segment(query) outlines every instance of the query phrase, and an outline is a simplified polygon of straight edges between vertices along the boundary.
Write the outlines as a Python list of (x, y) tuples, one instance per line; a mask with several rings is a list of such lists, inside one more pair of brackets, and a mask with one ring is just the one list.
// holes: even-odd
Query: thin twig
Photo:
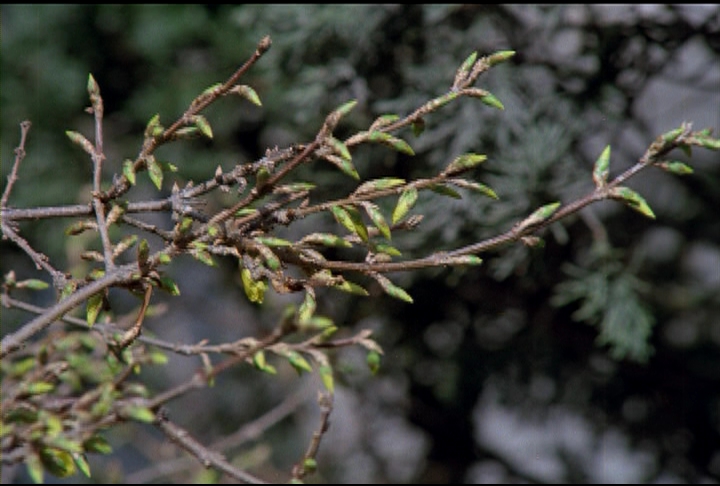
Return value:
[(333, 395), (330, 393), (318, 392), (318, 403), (320, 407), (320, 423), (318, 429), (313, 433), (312, 438), (304, 455), (300, 462), (293, 467), (292, 475), (294, 479), (301, 480), (307, 475), (313, 472), (313, 468), (309, 467), (309, 461), (314, 461), (318, 451), (322, 438), (329, 428), (329, 419), (333, 406)]
[(17, 172), (20, 164), (26, 155), (25, 145), (27, 140), (27, 136), (31, 126), (31, 122), (26, 120), (20, 123), (21, 133), (21, 137), (19, 145), (15, 150), (15, 154), (16, 154), (13, 166), (11, 172), (8, 176), (8, 183), (0, 200), (0, 208), (5, 209), (7, 204), (8, 199), (13, 186), (17, 180)]
[(204, 467), (214, 467), (231, 477), (244, 483), (253, 484), (266, 484), (265, 482), (248, 473), (237, 468), (228, 462), (222, 454), (210, 450), (200, 443), (186, 430), (168, 420), (164, 413), (158, 413), (155, 424), (170, 440), (197, 458)]

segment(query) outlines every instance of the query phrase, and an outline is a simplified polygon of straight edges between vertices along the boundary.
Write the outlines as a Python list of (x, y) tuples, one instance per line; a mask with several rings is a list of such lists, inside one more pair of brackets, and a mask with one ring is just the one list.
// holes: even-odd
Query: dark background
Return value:
[[(409, 257), (457, 247), (497, 234), (540, 205), (578, 197), (592, 189), (591, 166), (606, 144), (612, 145), (612, 175), (630, 166), (656, 136), (691, 120), (695, 128), (720, 127), (720, 7), (711, 6), (191, 6), (2, 6), (2, 177), (8, 175), (22, 119), (33, 121), (27, 155), (10, 202), (16, 207), (78, 203), (88, 198), (91, 169), (88, 157), (66, 140), (65, 129), (92, 133), (92, 119), (85, 114), (87, 73), (92, 72), (100, 86), (106, 106), (105, 142), (109, 171), (137, 154), (146, 121), (157, 112), (169, 124), (201, 90), (229, 76), (267, 33), (273, 38), (273, 47), (245, 79), (263, 99), (262, 110), (240, 102), (220, 103), (207, 111), (215, 140), (166, 147), (159, 155), (179, 166), (178, 180), (210, 178), (218, 164), (227, 169), (260, 156), (267, 147), (311, 140), (328, 112), (353, 97), (359, 104), (341, 128), (352, 134), (383, 113), (405, 114), (448, 89), (456, 68), (472, 52), (518, 51), (512, 61), (483, 76), (478, 85), (491, 91), (506, 105), (503, 113), (467, 99), (427, 118), (427, 131), (418, 138), (402, 133), (418, 154), (414, 159), (379, 151), (359, 151), (354, 158), (362, 178), (430, 176), (463, 151), (489, 154), (476, 177), (499, 193), (501, 200), (421, 198), (415, 211), (426, 215), (420, 231), (392, 240)], [(372, 328), (386, 355), (379, 375), (369, 376), (359, 350), (338, 353), (339, 384), (331, 427), (321, 447), (319, 473), (310, 479), (322, 482), (713, 482), (720, 478), (720, 162), (717, 152), (697, 151), (690, 161), (696, 173), (682, 178), (657, 171), (645, 172), (628, 184), (647, 198), (658, 219), (649, 220), (617, 203), (600, 203), (550, 229), (543, 249), (511, 247), (485, 257), (485, 265), (465, 270), (432, 270), (393, 276), (414, 298), (413, 306), (382, 296), (360, 299), (334, 293), (320, 295), (320, 311), (348, 329)], [(283, 482), (317, 423), (313, 377), (298, 380), (291, 371), (272, 378), (245, 369), (220, 379), (216, 387), (189, 395), (169, 407), (171, 415), (206, 443), (221, 439), (298, 389), (309, 389), (300, 408), (260, 439), (229, 455), (252, 463), (269, 459), (259, 476)], [(182, 294), (165, 316), (147, 323), (163, 339), (185, 342), (232, 340), (269, 331), (286, 299), (270, 295), (261, 309), (247, 304), (230, 264), (219, 271), (188, 261), (175, 270)], [(132, 427), (111, 436), (117, 454), (112, 459), (90, 458), (95, 481), (208, 480), (197, 466), (160, 476), (152, 466), (173, 457), (174, 450), (149, 428)], [(60, 267), (80, 271), (79, 243), (64, 245), (65, 221), (24, 224), (22, 233)], [(148, 378), (159, 390), (187, 378), (199, 363), (175, 358), (165, 370), (148, 370)], [(27, 258), (6, 241), (0, 244), (0, 270), (35, 275)], [(334, 171), (316, 167), (302, 175), (337, 191), (353, 188)], [(23, 469), (3, 471), (3, 482), (24, 480)], [(21, 317), (3, 310), (3, 329)], [(153, 189), (146, 180), (137, 192), (151, 199)], [(306, 224), (333, 229), (328, 219), (316, 219)]]

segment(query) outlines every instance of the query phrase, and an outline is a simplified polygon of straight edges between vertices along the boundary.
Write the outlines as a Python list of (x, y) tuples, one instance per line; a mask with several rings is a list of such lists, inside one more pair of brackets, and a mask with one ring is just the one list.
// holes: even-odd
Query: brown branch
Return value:
[(105, 289), (123, 282), (129, 282), (137, 269), (137, 264), (130, 264), (115, 269), (112, 273), (90, 283), (59, 302), (42, 314), (23, 326), (18, 331), (4, 336), (0, 345), (0, 359), (21, 348), (27, 340), (59, 319), (65, 314), (84, 302), (93, 295)]
[(56, 288), (62, 288), (67, 280), (65, 274), (53, 267), (49, 262), (49, 258), (45, 255), (33, 249), (31, 245), (23, 238), (3, 219), (0, 225), (2, 229), (3, 237), (11, 240), (29, 256), (35, 264), (37, 269), (43, 269), (49, 273), (53, 278), (53, 283)]
[(237, 468), (229, 463), (221, 453), (215, 452), (207, 448), (200, 443), (186, 430), (168, 420), (164, 413), (159, 413), (155, 422), (156, 426), (173, 442), (197, 458), (204, 467), (213, 467), (233, 478), (244, 483), (253, 484), (265, 484), (265, 482)]
[(320, 424), (317, 430), (313, 433), (311, 441), (301, 461), (294, 466), (292, 472), (293, 479), (301, 481), (304, 477), (313, 472), (314, 468), (310, 468), (308, 462), (314, 461), (316, 456), (323, 436), (327, 431), (329, 427), (329, 419), (333, 406), (333, 395), (329, 393), (318, 392), (318, 403), (320, 407)]
[(11, 172), (8, 176), (8, 183), (0, 200), (0, 208), (5, 209), (7, 204), (8, 199), (13, 186), (17, 180), (17, 172), (20, 164), (26, 155), (25, 145), (26, 143), (28, 134), (31, 127), (31, 122), (26, 120), (26, 121), (21, 122), (20, 126), (21, 130), (21, 138), (18, 146), (15, 150), (15, 160)]

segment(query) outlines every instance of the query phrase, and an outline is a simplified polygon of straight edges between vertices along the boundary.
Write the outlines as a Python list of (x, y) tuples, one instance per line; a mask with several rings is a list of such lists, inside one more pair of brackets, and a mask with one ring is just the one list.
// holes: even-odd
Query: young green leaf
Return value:
[(136, 405), (132, 404), (134, 405), (129, 405), (123, 408), (120, 412), (122, 416), (128, 418), (141, 422), (147, 423), (151, 423), (155, 421), (155, 414), (148, 408), (141, 405)]
[(403, 140), (386, 133), (377, 131), (371, 131), (368, 136), (368, 142), (374, 142), (381, 143), (408, 155), (415, 155), (413, 149)]
[(153, 155), (149, 155), (145, 160), (148, 171), (149, 176), (151, 180), (158, 190), (162, 189), (161, 188), (163, 177), (163, 173), (161, 165), (158, 163)]
[(377, 118), (370, 126), (369, 131), (373, 131), (389, 125), (400, 119), (399, 115), (393, 114), (385, 114), (387, 115), (382, 115)]
[(340, 116), (344, 116), (350, 112), (356, 105), (357, 104), (357, 100), (352, 100), (345, 103), (336, 109), (335, 112), (339, 114)]
[(659, 167), (668, 172), (678, 175), (686, 175), (694, 173), (693, 168), (682, 162), (676, 161), (665, 161), (657, 164)]
[(71, 455), (76, 465), (81, 472), (87, 477), (91, 477), (91, 473), (89, 464), (85, 458), (82, 454), (77, 453)]
[(230, 89), (229, 93), (237, 94), (246, 99), (257, 106), (262, 106), (261, 100), (256, 92), (252, 87), (245, 85), (237, 85)]
[(344, 160), (348, 162), (352, 160), (352, 157), (347, 146), (342, 142), (334, 137), (328, 136), (326, 139), (327, 144), (332, 148), (332, 150)]
[(456, 175), (474, 168), (486, 160), (487, 156), (482, 154), (468, 153), (459, 156), (452, 161), (443, 172), (444, 175)]
[(331, 210), (336, 220), (350, 231), (358, 236), (365, 242), (369, 241), (369, 237), (366, 226), (365, 226), (359, 213), (356, 208), (349, 206), (333, 206)]
[(194, 258), (208, 266), (215, 266), (215, 262), (213, 260), (211, 256), (207, 251), (201, 250), (194, 250), (190, 252)]
[(314, 288), (307, 286), (306, 291), (304, 299), (298, 310), (298, 320), (301, 324), (307, 321), (314, 315), (316, 308), (316, 300)]
[(97, 318), (102, 308), (103, 304), (103, 300), (104, 296), (102, 292), (100, 292), (95, 294), (88, 298), (86, 305), (86, 319), (88, 326), (92, 327), (96, 321)]
[(112, 453), (112, 447), (102, 436), (98, 435), (94, 435), (83, 443), (83, 448), (87, 451), (106, 455)]
[(318, 367), (318, 371), (322, 380), (323, 384), (329, 393), (334, 394), (334, 383), (333, 372), (332, 368), (329, 364), (325, 364)]
[(457, 199), (461, 199), (462, 197), (458, 192), (451, 188), (443, 184), (434, 184), (428, 187), (430, 190), (438, 194), (451, 197)]
[(606, 186), (609, 173), (609, 161), (611, 150), (610, 144), (603, 151), (595, 163), (593, 173), (593, 181), (598, 189), (602, 188)]
[(535, 211), (518, 225), (518, 231), (534, 225), (541, 223), (550, 217), (557, 209), (561, 205), (560, 201), (543, 206)]
[(392, 223), (395, 224), (405, 216), (414, 205), (417, 200), (418, 194), (416, 187), (411, 187), (404, 190), (399, 197), (398, 202), (393, 211), (392, 218)]
[(131, 185), (135, 185), (136, 181), (135, 173), (134, 164), (131, 160), (127, 159), (123, 162), (123, 166), (122, 168), (123, 174)]
[(16, 288), (25, 288), (33, 290), (43, 290), (48, 288), (49, 284), (41, 280), (37, 279), (26, 279), (15, 284)]
[(30, 452), (25, 456), (24, 460), (28, 474), (31, 480), (36, 484), (40, 484), (44, 482), (44, 468), (42, 463), (38, 454), (34, 452)]
[(193, 122), (203, 135), (210, 139), (213, 139), (213, 134), (212, 129), (209, 123), (205, 117), (201, 115), (195, 115), (193, 118)]
[(253, 280), (250, 270), (246, 268), (241, 268), (241, 278), (246, 296), (247, 296), (250, 301), (255, 303), (262, 304), (264, 299), (264, 295), (268, 285), (263, 281), (257, 281)]
[(386, 239), (390, 240), (391, 236), (390, 229), (387, 223), (378, 206), (374, 204), (369, 202), (364, 202), (363, 206), (366, 212), (380, 232)]
[(498, 51), (487, 57), (488, 65), (492, 66), (505, 61), (509, 59), (515, 55), (516, 51), (510, 50), (503, 51)]
[(372, 276), (380, 285), (387, 294), (397, 299), (402, 300), (408, 303), (413, 303), (412, 297), (403, 289), (399, 287), (392, 283), (389, 279), (384, 276), (380, 274), (373, 274)]
[(341, 157), (329, 154), (322, 157), (340, 169), (344, 173), (359, 181), (360, 177), (356, 169), (350, 160), (344, 159)]
[(313, 233), (303, 237), (300, 243), (304, 244), (316, 244), (331, 247), (341, 247), (348, 248), (353, 247), (351, 243), (343, 238), (333, 234), (323, 233)]
[(161, 276), (158, 280), (158, 284), (161, 289), (167, 292), (171, 295), (176, 296), (180, 295), (180, 290), (176, 283), (170, 278), (165, 276)]
[(361, 184), (354, 192), (355, 195), (359, 195), (376, 191), (388, 189), (402, 185), (406, 182), (404, 179), (391, 177), (383, 178), (367, 181)]
[(486, 105), (500, 110), (504, 110), (504, 106), (502, 102), (491, 93), (488, 94), (479, 98), (482, 103)]
[(350, 293), (355, 295), (368, 296), (369, 294), (364, 288), (350, 281), (345, 280), (338, 284), (334, 285), (334, 288), (345, 292)]
[(614, 199), (619, 200), (627, 204), (628, 206), (642, 214), (652, 219), (655, 219), (655, 215), (643, 197), (633, 190), (627, 187), (621, 186), (613, 188), (610, 192), (610, 197)]
[(390, 245), (380, 243), (376, 244), (374, 250), (379, 253), (385, 254), (391, 256), (402, 256), (401, 252), (396, 248)]
[(162, 133), (162, 128), (160, 125), (160, 117), (159, 113), (154, 115), (153, 115), (147, 124), (144, 134), (146, 138), (153, 138), (157, 128), (161, 129), (160, 133)]
[(80, 146), (84, 151), (90, 155), (94, 155), (94, 147), (90, 141), (84, 136), (78, 132), (69, 130), (65, 132), (69, 139), (74, 143)]
[(62, 478), (75, 474), (75, 465), (71, 455), (68, 452), (49, 447), (43, 447), (39, 453), (40, 461), (47, 471), (56, 476)]
[(260, 236), (253, 239), (260, 243), (269, 247), (288, 247), (293, 245), (293, 243), (287, 240), (279, 238), (273, 237), (260, 237)]
[(289, 351), (286, 355), (289, 362), (300, 375), (303, 371), (308, 372), (312, 372), (312, 367), (304, 357), (295, 351)]
[(372, 374), (375, 375), (378, 371), (380, 367), (381, 355), (376, 351), (371, 351), (367, 353), (366, 361), (368, 366)]

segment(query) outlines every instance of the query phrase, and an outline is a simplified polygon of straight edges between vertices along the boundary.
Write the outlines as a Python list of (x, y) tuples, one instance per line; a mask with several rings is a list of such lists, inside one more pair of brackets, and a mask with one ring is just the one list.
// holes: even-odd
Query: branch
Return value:
[(235, 467), (226, 460), (222, 454), (210, 450), (195, 440), (188, 431), (169, 421), (164, 413), (159, 413), (155, 424), (170, 440), (197, 458), (203, 466), (216, 468), (233, 478), (244, 483), (253, 484), (266, 484), (265, 482)]
[(26, 155), (25, 145), (27, 140), (27, 136), (31, 127), (31, 122), (26, 120), (20, 123), (21, 131), (21, 137), (19, 145), (15, 150), (15, 160), (11, 172), (8, 176), (8, 183), (0, 200), (0, 208), (5, 209), (7, 204), (8, 198), (13, 186), (17, 180), (17, 172), (20, 164)]

